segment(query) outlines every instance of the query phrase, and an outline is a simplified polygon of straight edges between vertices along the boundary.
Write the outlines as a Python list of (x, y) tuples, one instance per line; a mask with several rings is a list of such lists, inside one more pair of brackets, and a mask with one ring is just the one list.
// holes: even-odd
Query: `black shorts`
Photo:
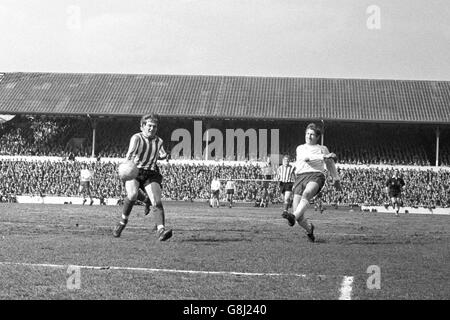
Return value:
[(90, 181), (81, 181), (80, 183), (80, 187), (88, 189), (90, 188)]
[(234, 189), (228, 189), (226, 190), (227, 194), (229, 194), (233, 195), (234, 193)]
[(162, 182), (163, 178), (159, 171), (160, 170), (151, 170), (139, 169), (138, 175), (136, 179), (139, 183), (139, 187), (144, 190), (146, 189), (144, 188), (154, 182), (158, 183), (162, 189)]
[(389, 190), (389, 197), (392, 198), (400, 198), (401, 194), (401, 192), (397, 190)]
[(212, 196), (216, 198), (220, 198), (219, 197), (220, 190), (214, 190), (216, 191), (212, 191)]
[(293, 186), (293, 193), (298, 195), (302, 195), (305, 189), (306, 185), (310, 182), (315, 182), (319, 185), (319, 189), (317, 193), (316, 194), (320, 193), (320, 192), (323, 187), (325, 183), (325, 176), (323, 173), (317, 172), (309, 172), (307, 173), (303, 173), (296, 176), (296, 179)]
[(280, 182), (280, 191), (283, 195), (286, 191), (288, 192), (292, 192), (293, 186), (293, 182)]

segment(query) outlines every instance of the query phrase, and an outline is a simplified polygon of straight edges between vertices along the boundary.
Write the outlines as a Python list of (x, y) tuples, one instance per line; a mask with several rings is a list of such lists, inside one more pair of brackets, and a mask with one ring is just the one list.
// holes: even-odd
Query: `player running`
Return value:
[(296, 179), (293, 186), (294, 199), (293, 200), (293, 213), (282, 212), (282, 217), (288, 220), (289, 226), (294, 226), (296, 221), (300, 226), (306, 230), (308, 238), (311, 242), (315, 242), (314, 229), (314, 225), (305, 218), (304, 215), (311, 199), (320, 192), (325, 182), (325, 164), (333, 179), (335, 188), (341, 191), (340, 179), (335, 166), (334, 159), (336, 159), (336, 155), (329, 152), (327, 147), (318, 144), (321, 134), (321, 129), (313, 123), (307, 126), (305, 134), (305, 144), (299, 145), (296, 150)]
[(235, 182), (232, 180), (230, 175), (227, 181), (225, 187), (227, 195), (227, 200), (229, 204), (229, 208), (232, 208), (234, 191), (235, 191)]
[(120, 237), (120, 236), (126, 225), (134, 204), (138, 197), (140, 188), (145, 190), (152, 204), (151, 211), (156, 221), (157, 229), (157, 234), (160, 241), (167, 241), (172, 235), (172, 229), (165, 229), (165, 216), (161, 198), (162, 176), (157, 165), (157, 160), (169, 158), (163, 147), (163, 141), (156, 133), (158, 129), (159, 119), (157, 115), (151, 114), (142, 116), (140, 123), (141, 132), (135, 134), (131, 137), (128, 151), (126, 156), (126, 160), (130, 160), (135, 162), (139, 170), (137, 178), (125, 182), (125, 187), (127, 194), (124, 200), (124, 204), (121, 221), (118, 223), (113, 232), (114, 237)]
[(276, 176), (276, 180), (279, 181), (279, 185), (281, 194), (282, 194), (284, 199), (283, 212), (288, 212), (290, 205), (291, 207), (292, 201), (291, 197), (292, 195), (292, 189), (294, 181), (295, 175), (294, 176), (295, 171), (295, 167), (289, 164), (289, 156), (285, 155), (282, 160), (282, 164), (277, 170)]
[(405, 185), (405, 181), (401, 178), (398, 170), (394, 170), (394, 173), (392, 177), (388, 178), (385, 185), (386, 187), (386, 192), (388, 195), (390, 199), (391, 203), (392, 206), (395, 211), (395, 215), (398, 216), (400, 208), (403, 206), (403, 202), (401, 198), (401, 193)]
[(83, 163), (81, 167), (80, 174), (80, 180), (79, 191), (83, 196), (83, 205), (86, 203), (87, 199), (86, 194), (90, 199), (90, 204), (92, 207), (93, 203), (93, 199), (91, 195), (90, 185), (93, 178), (93, 172), (89, 169), (87, 164)]

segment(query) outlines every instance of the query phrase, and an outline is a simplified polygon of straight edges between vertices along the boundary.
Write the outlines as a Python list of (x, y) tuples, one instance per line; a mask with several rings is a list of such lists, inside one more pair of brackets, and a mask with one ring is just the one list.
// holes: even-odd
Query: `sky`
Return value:
[(392, 79), (429, 80), (450, 80), (450, 2), (446, 0), (210, 0), (8, 0), (0, 0), (0, 72), (44, 72), (219, 75), (248, 76)]

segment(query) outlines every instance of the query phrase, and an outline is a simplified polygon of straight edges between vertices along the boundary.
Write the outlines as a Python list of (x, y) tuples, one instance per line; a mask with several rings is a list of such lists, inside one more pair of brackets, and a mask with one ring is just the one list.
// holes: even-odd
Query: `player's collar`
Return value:
[(141, 132), (142, 136), (147, 139), (151, 141), (152, 140), (156, 139), (157, 137), (157, 135), (155, 135), (152, 137), (144, 135), (145, 134)]

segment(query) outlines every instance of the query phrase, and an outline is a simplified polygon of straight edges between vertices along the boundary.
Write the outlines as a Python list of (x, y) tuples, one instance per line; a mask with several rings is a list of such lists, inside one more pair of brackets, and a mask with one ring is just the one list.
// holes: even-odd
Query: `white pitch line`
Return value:
[(352, 285), (353, 283), (354, 278), (351, 276), (344, 276), (341, 284), (340, 291), (340, 295), (339, 300), (351, 300)]
[[(251, 276), (258, 276), (281, 277), (298, 277), (305, 278), (309, 276), (305, 274), (297, 274), (293, 273), (289, 274), (285, 273), (260, 273), (244, 272), (222, 271), (213, 271), (191, 270), (169, 269), (148, 268), (140, 267), (129, 267), (107, 266), (99, 266), (77, 265), (62, 265), (58, 264), (36, 263), (5, 262), (0, 262), (0, 265), (20, 266), (39, 267), (57, 268), (62, 269), (70, 267), (75, 268), (95, 270), (124, 270), (131, 271), (154, 272), (179, 273), (196, 274), (223, 275)], [(316, 275), (319, 277), (326, 277), (324, 276)]]

